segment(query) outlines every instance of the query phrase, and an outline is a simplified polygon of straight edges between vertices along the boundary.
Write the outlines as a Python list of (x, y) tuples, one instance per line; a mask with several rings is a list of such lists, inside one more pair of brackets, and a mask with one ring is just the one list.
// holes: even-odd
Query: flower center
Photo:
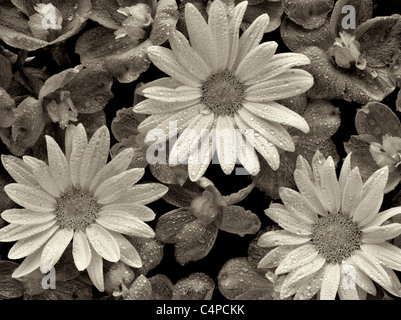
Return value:
[(362, 56), (360, 50), (360, 46), (359, 42), (355, 40), (355, 36), (349, 34), (345, 32), (340, 32), (340, 38), (336, 38), (335, 42), (328, 52), (334, 59), (336, 63), (339, 67), (345, 68), (349, 68), (354, 64), (358, 69), (363, 70), (366, 68), (366, 60)]
[(118, 8), (117, 12), (125, 16), (126, 18), (122, 24), (122, 27), (115, 31), (115, 39), (119, 39), (124, 37), (128, 35), (132, 38), (145, 38), (147, 33), (146, 29), (150, 27), (153, 21), (151, 14), (151, 8), (147, 5), (143, 3), (140, 3), (130, 7)]
[(205, 82), (202, 87), (202, 97), (201, 101), (214, 113), (217, 115), (232, 115), (236, 113), (242, 105), (245, 88), (243, 84), (237, 80), (233, 74), (227, 71), (223, 71), (210, 76)]
[(401, 138), (397, 137), (393, 137), (386, 135), (383, 138), (383, 144), (375, 142), (371, 142), (369, 150), (373, 158), (379, 167), (389, 166), (389, 172), (394, 172), (401, 163)]
[(97, 214), (101, 207), (96, 201), (91, 194), (74, 189), (74, 190), (64, 195), (57, 199), (57, 206), (55, 211), (58, 225), (62, 228), (68, 228), (76, 230), (76, 229), (85, 230), (86, 227), (95, 222)]
[(209, 190), (205, 190), (202, 195), (194, 199), (191, 204), (192, 213), (200, 220), (205, 224), (209, 224), (214, 221), (217, 217), (219, 212), (219, 208), (216, 200), (213, 194)]
[(40, 3), (33, 7), (37, 13), (33, 14), (29, 19), (28, 23), (33, 34), (37, 37), (41, 39), (50, 41), (56, 39), (58, 35), (58, 33), (62, 28), (63, 18), (61, 13), (53, 4), (49, 3), (46, 4)]
[(347, 217), (339, 213), (340, 214), (328, 214), (327, 216), (320, 218), (318, 222), (313, 227), (313, 242), (316, 246), (319, 253), (324, 256), (329, 263), (340, 263), (347, 257), (351, 256), (352, 252), (360, 248), (361, 238), (361, 232), (357, 226)]
[(60, 91), (60, 104), (53, 100), (46, 106), (47, 108), (48, 114), (53, 122), (58, 122), (61, 128), (66, 128), (70, 121), (78, 121), (77, 118), (78, 114), (77, 110), (72, 101), (70, 97), (70, 91)]

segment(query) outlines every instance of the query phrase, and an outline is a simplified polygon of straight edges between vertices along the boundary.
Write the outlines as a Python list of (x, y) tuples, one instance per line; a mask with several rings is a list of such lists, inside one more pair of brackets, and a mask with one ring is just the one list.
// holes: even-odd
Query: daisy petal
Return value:
[(185, 17), (186, 25), (191, 44), (191, 45), (207, 64), (211, 67), (213, 71), (216, 70), (217, 64), (217, 56), (216, 47), (214, 44), (212, 32), (201, 14), (196, 8), (195, 6), (188, 2), (185, 7)]
[(272, 203), (269, 208), (264, 211), (267, 216), (271, 219), (277, 223), (284, 229), (292, 233), (299, 235), (308, 235), (312, 234), (312, 226), (309, 222), (298, 219), (298, 217), (293, 215), (289, 213), (283, 205), (279, 204)]
[(341, 167), (341, 170), (339, 180), (341, 192), (343, 195), (345, 187), (350, 175), (352, 170), (351, 165), (351, 154), (352, 153), (348, 154), (346, 158), (345, 158)]
[(35, 225), (21, 225), (11, 224), (4, 227), (0, 230), (0, 241), (5, 242), (10, 242), (29, 237), (33, 236), (37, 234), (45, 231), (51, 227), (56, 223), (56, 220), (52, 220), (46, 223)]
[(73, 238), (73, 247), (72, 252), (75, 265), (79, 271), (82, 271), (86, 269), (89, 265), (91, 261), (92, 256), (92, 252), (87, 238), (84, 232), (80, 230), (75, 230)]
[(190, 45), (188, 41), (182, 33), (176, 30), (173, 30), (169, 38), (169, 43), (172, 49), (175, 54), (178, 61), (184, 68), (192, 73), (196, 77), (204, 81), (208, 79), (211, 74), (211, 70), (205, 62), (201, 57)]
[(82, 158), (85, 151), (88, 143), (87, 136), (85, 129), (82, 124), (78, 124), (74, 131), (71, 144), (71, 153), (69, 157), (70, 176), (72, 184), (75, 188), (80, 188), (80, 174)]
[(122, 173), (127, 169), (131, 162), (134, 154), (133, 148), (127, 148), (121, 152), (101, 169), (100, 171), (96, 173), (95, 177), (93, 179), (88, 192), (94, 193), (101, 184), (110, 178), (117, 175)]
[[(238, 112), (234, 117), (237, 125), (241, 130), (254, 129), (258, 133), (266, 138), (270, 142), (282, 149), (286, 151), (292, 152), (296, 149), (293, 141), (291, 137), (287, 131), (282, 125), (264, 120), (256, 116), (255, 116), (244, 108), (241, 108)], [(246, 128), (243, 123), (243, 121), (247, 126)]]
[[(381, 207), (384, 195), (384, 189), (387, 183), (388, 171), (388, 166), (378, 170), (378, 174), (374, 180), (376, 182), (367, 188), (366, 187), (367, 183), (371, 181), (366, 181), (363, 187), (364, 193), (364, 197), (355, 211), (353, 216), (353, 220), (357, 225), (361, 227), (368, 223), (372, 221), (379, 211), (380, 207)], [(370, 190), (367, 192), (365, 191)]]
[(136, 268), (141, 268), (142, 266), (142, 262), (141, 258), (139, 254), (135, 248), (131, 243), (131, 242), (124, 237), (124, 236), (119, 233), (112, 231), (110, 231), (110, 232), (117, 242), (120, 248), (120, 253), (121, 255), (120, 260), (124, 263), (131, 267)]
[(257, 75), (258, 75), (262, 65), (263, 66), (266, 65), (266, 61), (269, 61), (273, 56), (278, 46), (277, 42), (266, 42), (257, 46), (247, 54), (238, 66), (235, 72), (235, 76), (238, 77), (239, 81), (247, 86), (247, 80), (251, 79)]
[(311, 240), (311, 236), (307, 235), (296, 235), (285, 230), (278, 230), (274, 231), (270, 231), (262, 234), (258, 241), (258, 246), (264, 247), (268, 247), (284, 245), (289, 245), (300, 244), (305, 243)]
[(176, 57), (172, 50), (159, 46), (151, 46), (147, 48), (147, 53), (151, 61), (156, 66), (162, 71), (169, 75), (178, 81), (190, 86), (200, 87), (203, 83), (201, 81), (188, 71), (178, 62)]
[(41, 247), (41, 248), (24, 259), (24, 261), (20, 264), (18, 268), (16, 268), (12, 274), (12, 278), (18, 278), (27, 275), (35, 270), (40, 267), (40, 265), (41, 257), (44, 246)]
[(72, 152), (72, 142), (73, 138), (76, 128), (76, 126), (72, 124), (69, 124), (65, 131), (65, 156), (67, 160), (68, 164), (69, 163), (71, 154)]
[(32, 172), (31, 168), (26, 164), (24, 163), (22, 159), (9, 155), (1, 155), (1, 160), (4, 167), (10, 175), (16, 182), (30, 186), (37, 186), (38, 184), (36, 178)]
[(118, 211), (109, 211), (105, 212), (100, 212), (96, 221), (98, 223), (104, 227), (110, 230), (118, 232), (123, 234), (145, 238), (154, 238), (155, 234), (152, 228), (139, 219), (128, 214), (124, 212)]
[[(349, 287), (351, 288), (342, 288), (344, 287), (340, 285), (338, 288), (338, 294), (340, 299), (343, 300), (360, 300), (360, 299), (356, 285), (355, 288)], [(343, 279), (340, 279), (340, 283), (342, 280)]]
[(41, 266), (40, 264), (41, 271), (46, 270), (49, 266), (53, 266), (57, 263), (67, 247), (71, 241), (74, 233), (73, 229), (63, 228), (65, 229), (58, 229), (55, 233), (45, 245), (42, 253), (41, 260)]
[[(122, 203), (110, 204), (102, 207), (101, 211), (99, 212), (103, 212), (110, 211), (122, 211), (139, 219), (143, 221), (151, 221), (155, 218), (155, 214), (152, 209), (149, 208), (143, 205), (127, 202), (126, 203)], [(123, 200), (126, 201), (126, 199)]]
[(263, 14), (258, 16), (254, 21), (248, 28), (241, 36), (239, 40), (239, 48), (236, 61), (234, 66), (237, 67), (248, 53), (257, 46), (260, 42), (269, 23), (270, 19), (267, 14)]
[(320, 295), (320, 299), (323, 300), (334, 300), (336, 296), (340, 282), (340, 265), (337, 263), (332, 264), (330, 263), (331, 264), (326, 264), (321, 285)]
[(356, 250), (348, 260), (351, 264), (355, 266), (363, 272), (375, 282), (382, 286), (391, 286), (391, 281), (388, 275), (381, 265), (379, 264), (373, 256), (360, 250)]
[(301, 155), (298, 155), (296, 162), (296, 168), (299, 170), (304, 173), (305, 177), (311, 181), (312, 182), (314, 182), (314, 179), (312, 169), (310, 165), (306, 159)]
[[(236, 144), (237, 148), (237, 156), (238, 160), (250, 175), (256, 175), (260, 170), (260, 164), (257, 155), (255, 151), (254, 143), (248, 142), (254, 139), (253, 133), (252, 135), (245, 135), (246, 139), (245, 139), (243, 134), (236, 131), (237, 139), (236, 141), (242, 141)], [(262, 150), (266, 150), (266, 148), (261, 148)], [(267, 157), (267, 154), (262, 157)], [(266, 139), (264, 139), (267, 143)]]
[(253, 85), (265, 81), (281, 74), (289, 70), (294, 67), (306, 65), (310, 63), (309, 59), (306, 55), (298, 53), (279, 53), (281, 54), (276, 54), (267, 62), (256, 64), (254, 65), (259, 67), (254, 71), (254, 76), (250, 77), (246, 74), (246, 78), (243, 83), (248, 86)]
[(310, 244), (306, 244), (299, 247), (290, 252), (282, 261), (275, 270), (275, 274), (277, 275), (291, 272), (313, 261), (317, 257), (318, 253), (315, 246), (311, 242)]
[(295, 287), (297, 288), (296, 293), (294, 297), (294, 300), (309, 300), (313, 297), (320, 291), (321, 287), (321, 285), (325, 268), (321, 268), (319, 271), (307, 277), (303, 278), (299, 284)]
[(377, 292), (376, 287), (372, 280), (363, 272), (357, 268), (354, 268), (355, 272), (355, 281), (356, 285), (366, 292), (374, 296), (376, 296)]
[(48, 160), (50, 172), (56, 183), (59, 189), (63, 192), (70, 187), (69, 168), (67, 160), (64, 154), (59, 146), (56, 142), (52, 137), (46, 135), (46, 141), (48, 156)]
[(363, 197), (365, 198), (367, 194), (369, 194), (374, 187), (375, 189), (378, 182), (381, 186), (383, 184), (383, 180), (387, 180), (389, 171), (388, 170), (388, 166), (386, 166), (382, 168), (373, 173), (366, 181), (363, 186)]
[(87, 191), (96, 173), (100, 170), (106, 165), (109, 153), (110, 143), (110, 136), (109, 131), (105, 125), (97, 129), (90, 140), (86, 149), (82, 156), (82, 160), (80, 170), (80, 183), (82, 191)]
[(384, 266), (394, 270), (401, 271), (401, 249), (387, 242), (383, 242), (379, 244), (361, 244), (361, 250), (373, 256), (378, 260), (380, 264)]
[[(155, 135), (158, 143), (163, 139), (167, 140), (166, 141), (171, 139), (170, 143), (173, 143), (178, 135), (187, 128), (192, 121), (195, 117), (199, 116), (199, 111), (202, 106), (201, 104), (196, 104), (176, 113), (169, 113), (169, 116), (158, 123), (147, 132), (145, 139), (145, 143), (149, 144), (155, 142)], [(146, 124), (146, 128), (150, 127)], [(140, 126), (142, 131), (143, 126)]]
[(211, 142), (211, 137), (205, 136), (200, 138), (198, 146), (199, 146), (200, 154), (195, 153), (191, 153), (191, 155), (188, 159), (188, 175), (191, 181), (196, 181), (200, 179), (206, 171), (209, 165), (211, 160), (214, 153), (214, 149), (210, 148)]
[(293, 127), (298, 129), (305, 133), (309, 133), (309, 126), (305, 119), (299, 115), (297, 113), (282, 105), (273, 101), (268, 102), (264, 103), (258, 103), (246, 101), (242, 104), (245, 108), (256, 116), (258, 116), (266, 120)]
[(236, 146), (234, 125), (233, 123), (234, 119), (229, 116), (220, 116), (217, 118), (216, 131), (216, 148), (220, 166), (225, 174), (230, 174), (233, 170), (235, 166), (236, 160)]
[(324, 166), (320, 168), (321, 186), (321, 190), (323, 203), (328, 212), (337, 214), (339, 212), (341, 199), (340, 189), (336, 174), (334, 160), (330, 157), (324, 162)]
[(280, 298), (283, 299), (291, 295), (292, 295), (291, 288), (294, 284), (296, 284), (304, 278), (317, 272), (325, 265), (326, 261), (321, 255), (318, 255), (313, 261), (289, 273), (286, 277), (282, 285), (280, 292)]
[(39, 224), (48, 222), (56, 217), (54, 213), (50, 212), (37, 212), (27, 209), (10, 209), (5, 211), (0, 215), (3, 219), (10, 223), (21, 225), (28, 225)]
[(57, 184), (56, 181), (52, 175), (48, 166), (44, 161), (28, 156), (23, 156), (23, 160), (31, 169), (35, 177), (42, 189), (54, 197), (59, 197), (62, 193)]
[(11, 259), (19, 259), (30, 255), (37, 251), (59, 228), (58, 224), (53, 226), (42, 232), (36, 234), (32, 236), (18, 240), (10, 250), (7, 256)]
[(203, 154), (207, 152), (210, 148), (209, 147), (205, 150), (199, 148), (199, 143), (204, 136), (209, 135), (209, 129), (213, 123), (214, 119), (213, 113), (209, 113), (211, 114), (205, 115), (199, 114), (190, 122), (188, 126), (182, 133), (174, 144), (170, 152), (169, 159), (169, 163), (172, 165), (176, 165), (180, 163), (185, 163), (190, 155), (191, 155), (194, 162), (200, 164), (200, 159), (203, 158)]
[(382, 226), (373, 226), (365, 228), (362, 229), (362, 240), (367, 243), (375, 243), (392, 239), (400, 235), (401, 233), (401, 224), (397, 223), (392, 223)]
[(290, 252), (301, 246), (305, 245), (303, 244), (300, 245), (297, 245), (279, 246), (271, 250), (262, 258), (258, 264), (258, 268), (273, 268), (278, 266), (285, 258)]
[(387, 273), (391, 280), (392, 284), (390, 287), (383, 287), (384, 289), (393, 295), (397, 297), (401, 297), (401, 283), (399, 279), (397, 274), (391, 269), (386, 267), (384, 267), (384, 269)]
[(126, 190), (127, 190), (138, 181), (141, 179), (144, 173), (144, 168), (134, 168), (123, 172), (117, 175), (113, 176), (102, 183), (96, 190), (94, 196), (97, 199), (99, 204), (107, 204), (120, 198)]
[(147, 99), (142, 101), (135, 105), (133, 110), (138, 113), (145, 114), (152, 114), (152, 115), (156, 114), (175, 113), (191, 106), (199, 102), (199, 97), (191, 100), (185, 101), (172, 102), (168, 103), (166, 102), (162, 102), (152, 99)]
[[(165, 195), (168, 191), (168, 187), (158, 183), (145, 183), (143, 184), (139, 184), (134, 186), (127, 191), (121, 198), (124, 199), (124, 202), (131, 202), (137, 204), (146, 205), (159, 199)], [(109, 205), (121, 203), (121, 200), (116, 201), (109, 204)]]
[(93, 223), (86, 228), (85, 232), (88, 239), (91, 245), (98, 254), (103, 258), (111, 262), (117, 262), (120, 258), (120, 252), (118, 244), (112, 235), (103, 227), (95, 223)]
[(242, 135), (246, 137), (246, 141), (247, 145), (251, 146), (257, 150), (263, 157), (269, 165), (273, 170), (277, 170), (280, 164), (280, 160), (277, 148), (262, 134), (258, 132), (255, 134), (254, 129), (246, 124), (241, 117), (236, 114), (234, 117), (235, 122), (237, 126), (241, 131)]
[[(176, 113), (169, 113), (161, 115), (150, 115), (138, 125), (138, 130), (142, 132), (157, 132), (161, 130), (166, 136), (166, 137), (170, 138), (177, 135), (186, 128), (192, 119), (198, 115), (199, 115), (200, 104), (195, 104), (192, 106), (187, 108)], [(145, 143), (153, 143), (153, 140), (149, 140), (148, 136), (145, 137)]]
[(202, 93), (200, 89), (195, 87), (185, 86), (181, 86), (174, 89), (158, 86), (154, 86), (143, 90), (145, 97), (156, 100), (161, 102), (172, 103), (185, 102), (189, 101), (193, 101), (202, 97)]
[(311, 206), (308, 202), (303, 195), (294, 190), (284, 187), (279, 188), (279, 195), (285, 206), (285, 209), (293, 216), (304, 223), (308, 224), (312, 224), (317, 223), (318, 219), (317, 213)]
[(99, 291), (102, 292), (104, 291), (104, 287), (103, 266), (103, 260), (101, 256), (91, 247), (92, 257), (89, 266), (87, 267), (87, 271), (90, 278), (92, 282)]
[(401, 207), (394, 207), (382, 212), (378, 213), (373, 220), (365, 225), (364, 228), (366, 228), (372, 226), (379, 226), (392, 217), (396, 215), (401, 214)]
[(226, 68), (229, 56), (229, 31), (228, 26), (227, 13), (224, 4), (220, 1), (212, 2), (209, 13), (208, 21), (208, 25), (211, 31), (213, 37), (216, 53), (217, 63), (217, 67), (216, 72), (222, 71)]
[(144, 89), (154, 87), (154, 86), (163, 87), (174, 89), (184, 85), (184, 84), (171, 77), (163, 77), (146, 83), (135, 89), (135, 93), (139, 95), (144, 95), (143, 91)]
[(239, 31), (241, 23), (247, 7), (248, 2), (242, 0), (234, 9), (233, 15), (229, 23), (229, 37), (230, 43), (229, 58), (227, 66), (227, 69), (231, 71), (232, 70), (237, 57), (238, 50), (239, 44)]
[[(322, 203), (320, 194), (310, 179), (305, 173), (306, 172), (299, 170), (301, 169), (296, 169), (294, 173), (294, 178), (299, 191), (308, 201), (312, 206), (311, 210), (317, 214), (324, 215), (328, 214)], [(292, 202), (295, 203), (297, 202)]]
[(359, 205), (362, 199), (362, 190), (363, 184), (361, 176), (358, 167), (355, 167), (350, 173), (346, 180), (345, 185), (343, 189), (341, 210), (343, 214), (350, 218), (354, 215), (355, 210)]
[(313, 86), (313, 76), (306, 71), (299, 69), (290, 69), (292, 70), (286, 71), (275, 77), (251, 86), (245, 90), (244, 99), (253, 102), (266, 102), (289, 98), (305, 92)]

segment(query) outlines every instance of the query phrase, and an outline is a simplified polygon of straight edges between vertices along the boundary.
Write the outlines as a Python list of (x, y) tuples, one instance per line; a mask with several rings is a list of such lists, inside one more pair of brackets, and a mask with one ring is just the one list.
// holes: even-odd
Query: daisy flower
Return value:
[(65, 141), (66, 151), (65, 155), (52, 137), (46, 136), (48, 163), (29, 156), (24, 156), (22, 160), (13, 156), (2, 156), (2, 164), (16, 182), (5, 186), (5, 191), (10, 198), (24, 208), (6, 210), (0, 216), (10, 224), (0, 230), (0, 241), (7, 242), (17, 241), (7, 254), (10, 259), (26, 258), (13, 273), (13, 278), (19, 278), (39, 268), (47, 271), (56, 264), (71, 241), (74, 262), (78, 270), (87, 270), (92, 281), (99, 291), (104, 291), (103, 270), (103, 259), (113, 262), (121, 261), (132, 267), (141, 268), (141, 259), (136, 249), (122, 234), (146, 238), (154, 237), (154, 232), (144, 221), (154, 220), (155, 213), (145, 205), (161, 197), (167, 192), (167, 188), (159, 184), (147, 184), (132, 186), (144, 175), (144, 169), (135, 168), (127, 170), (133, 155), (133, 149), (126, 149), (108, 163), (110, 138), (108, 128), (103, 126), (95, 132), (89, 142), (83, 124), (75, 126), (71, 125), (67, 128)]
[[(135, 106), (133, 111), (151, 115), (139, 125), (139, 130), (146, 132), (150, 129), (166, 132), (166, 140), (182, 132), (170, 151), (169, 164), (188, 163), (189, 178), (194, 181), (200, 178), (206, 170), (215, 150), (222, 170), (227, 174), (231, 173), (235, 165), (237, 158), (249, 173), (256, 174), (259, 170), (259, 163), (254, 148), (263, 156), (272, 168), (277, 169), (279, 165), (279, 156), (277, 148), (294, 152), (294, 142), (284, 126), (291, 126), (308, 133), (309, 128), (307, 123), (300, 115), (274, 101), (295, 96), (305, 92), (313, 85), (313, 77), (304, 70), (290, 68), (308, 64), (309, 60), (306, 56), (296, 53), (275, 54), (278, 45), (275, 41), (259, 44), (269, 23), (269, 18), (267, 14), (260, 15), (239, 38), (239, 30), (247, 5), (246, 1), (239, 3), (235, 8), (231, 19), (228, 18), (224, 4), (218, 0), (211, 4), (207, 23), (194, 5), (188, 3), (185, 8), (185, 17), (190, 43), (179, 31), (174, 30), (168, 39), (172, 50), (159, 46), (148, 47), (148, 56), (159, 69), (171, 76), (153, 81), (142, 87), (139, 92), (148, 98)], [(144, 142), (152, 143), (155, 135), (149, 134)], [(171, 131), (172, 123), (177, 125)]]
[(318, 151), (312, 161), (312, 168), (300, 155), (294, 175), (299, 192), (285, 188), (280, 188), (280, 196), (284, 204), (273, 204), (265, 211), (266, 215), (281, 226), (284, 230), (269, 231), (263, 234), (257, 244), (263, 247), (277, 247), (270, 251), (259, 263), (260, 268), (276, 268), (275, 273), (279, 277), (276, 282), (280, 284), (280, 298), (282, 299), (295, 295), (295, 299), (310, 299), (318, 293), (321, 299), (335, 299), (337, 293), (341, 299), (364, 299), (367, 293), (376, 296), (376, 289), (373, 281), (392, 294), (401, 297), (401, 285), (393, 270), (401, 271), (401, 249), (391, 244), (387, 241), (401, 234), (401, 224), (386, 222), (389, 218), (401, 213), (401, 207), (396, 207), (379, 213), (388, 176), (388, 167), (380, 168), (363, 184), (358, 166), (351, 170), (351, 156), (346, 157), (341, 171), (339, 180), (337, 180), (334, 163), (331, 157), (325, 159)]

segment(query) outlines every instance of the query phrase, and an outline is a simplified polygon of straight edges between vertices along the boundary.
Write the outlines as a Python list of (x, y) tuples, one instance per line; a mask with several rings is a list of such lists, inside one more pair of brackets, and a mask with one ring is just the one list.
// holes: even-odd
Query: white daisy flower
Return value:
[[(310, 131), (307, 122), (298, 114), (274, 101), (295, 96), (305, 92), (313, 86), (313, 78), (307, 71), (291, 68), (311, 63), (306, 56), (296, 53), (275, 54), (278, 45), (275, 41), (259, 44), (269, 23), (269, 18), (267, 14), (260, 15), (239, 38), (239, 30), (247, 5), (246, 1), (239, 3), (235, 8), (231, 17), (227, 16), (225, 6), (220, 0), (216, 0), (211, 5), (207, 23), (201, 14), (192, 4), (188, 3), (185, 8), (185, 17), (190, 43), (179, 31), (174, 30), (168, 39), (172, 50), (160, 46), (148, 47), (149, 58), (159, 69), (171, 76), (153, 81), (145, 85), (139, 92), (148, 98), (133, 107), (135, 112), (151, 115), (139, 125), (141, 131), (162, 130), (167, 133), (166, 140), (182, 132), (172, 148), (169, 157), (170, 165), (176, 165), (179, 158), (187, 163), (190, 179), (195, 181), (204, 174), (216, 149), (221, 168), (227, 174), (231, 173), (238, 159), (249, 173), (256, 174), (259, 170), (259, 164), (254, 148), (262, 155), (273, 169), (277, 169), (279, 165), (279, 156), (277, 148), (294, 152), (294, 143), (285, 126), (295, 127), (304, 132)], [(176, 121), (177, 127), (171, 131), (171, 123)], [(146, 143), (153, 142), (150, 134)], [(198, 155), (202, 148), (208, 150)]]
[(284, 204), (273, 204), (265, 211), (266, 215), (285, 229), (267, 232), (260, 237), (258, 245), (264, 247), (277, 247), (270, 251), (259, 263), (259, 268), (275, 268), (276, 276), (285, 275), (278, 279), (281, 300), (294, 295), (294, 299), (310, 299), (318, 293), (321, 299), (335, 299), (338, 292), (340, 299), (365, 299), (367, 294), (376, 295), (376, 289), (372, 280), (393, 295), (401, 296), (401, 285), (393, 270), (401, 271), (401, 249), (387, 242), (401, 234), (401, 223), (385, 223), (393, 216), (401, 213), (401, 207), (396, 207), (379, 213), (388, 177), (388, 167), (380, 168), (363, 184), (358, 166), (351, 170), (350, 154), (344, 161), (339, 180), (337, 180), (334, 163), (331, 157), (325, 159), (318, 151), (312, 162), (312, 167), (299, 155), (294, 176), (299, 192), (286, 188), (280, 188), (280, 197)]
[(65, 155), (52, 137), (46, 136), (48, 163), (30, 156), (24, 156), (22, 161), (18, 157), (2, 155), (2, 164), (16, 182), (5, 186), (5, 191), (12, 200), (24, 208), (7, 210), (2, 213), (2, 218), (11, 223), (0, 230), (0, 241), (7, 242), (17, 241), (7, 254), (10, 259), (26, 258), (14, 272), (12, 276), (16, 278), (26, 275), (40, 267), (43, 272), (56, 264), (72, 240), (72, 252), (76, 268), (81, 271), (86, 269), (93, 283), (99, 291), (104, 291), (103, 270), (103, 259), (113, 262), (121, 261), (132, 267), (140, 268), (142, 263), (138, 252), (122, 234), (146, 238), (154, 238), (155, 232), (143, 221), (152, 221), (155, 216), (154, 212), (145, 205), (163, 196), (167, 191), (167, 187), (155, 183), (132, 186), (144, 175), (144, 169), (127, 169), (132, 160), (133, 152), (132, 148), (127, 149), (115, 157), (111, 162), (107, 163), (110, 140), (108, 128), (103, 126), (95, 132), (89, 142), (84, 128), (81, 123), (77, 126), (70, 125), (67, 129), (65, 143), (66, 151)]

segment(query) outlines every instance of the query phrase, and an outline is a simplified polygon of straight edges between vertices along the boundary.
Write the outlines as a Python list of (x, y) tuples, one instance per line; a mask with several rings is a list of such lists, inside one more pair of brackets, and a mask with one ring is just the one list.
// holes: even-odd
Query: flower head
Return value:
[(260, 219), (252, 212), (234, 204), (244, 199), (253, 190), (253, 184), (235, 193), (228, 196), (223, 196), (209, 179), (203, 177), (196, 183), (187, 181), (183, 187), (172, 185), (164, 198), (167, 202), (180, 207), (163, 215), (158, 219), (156, 227), (156, 238), (162, 242), (175, 244), (175, 258), (182, 266), (191, 261), (197, 261), (203, 258), (209, 253), (213, 246), (220, 230), (241, 235), (256, 233), (260, 227)]
[(46, 3), (38, 3), (38, 1), (29, 1), (23, 0), (18, 2), (8, 1), (2, 3), (2, 14), (0, 18), (0, 38), (10, 46), (24, 50), (31, 51), (56, 44), (66, 40), (77, 33), (82, 29), (91, 9), (91, 2), (88, 0), (63, 1), (56, 0)]
[(80, 57), (83, 64), (87, 66), (95, 66), (108, 72), (115, 77), (119, 82), (128, 83), (136, 80), (142, 72), (146, 71), (150, 64), (146, 50), (150, 45), (161, 45), (166, 41), (172, 29), (174, 29), (178, 19), (177, 4), (175, 0), (135, 0), (127, 2), (116, 0), (98, 0), (92, 2), (92, 8), (90, 18), (100, 24), (100, 26), (90, 29), (79, 38), (76, 45), (76, 50)]
[(144, 174), (144, 169), (127, 169), (133, 155), (132, 149), (127, 149), (106, 165), (109, 152), (109, 130), (104, 126), (98, 129), (88, 142), (84, 127), (80, 124), (76, 126), (69, 126), (66, 133), (66, 150), (65, 155), (52, 137), (46, 136), (48, 163), (26, 155), (21, 159), (10, 156), (2, 156), (2, 164), (17, 182), (5, 186), (7, 196), (24, 208), (7, 210), (2, 213), (2, 218), (11, 223), (0, 230), (0, 240), (5, 242), (18, 241), (7, 254), (10, 259), (26, 258), (12, 275), (17, 278), (25, 275), (40, 267), (42, 270), (55, 265), (72, 240), (72, 252), (75, 265), (81, 271), (86, 269), (92, 281), (100, 291), (104, 288), (102, 271), (103, 259), (113, 262), (121, 261), (132, 267), (142, 267), (141, 259), (137, 251), (122, 234), (150, 238), (154, 236), (154, 231), (143, 221), (151, 221), (155, 216), (152, 210), (144, 205), (160, 197), (167, 191), (166, 187), (156, 184), (148, 184), (133, 186)]
[(338, 181), (332, 157), (325, 159), (318, 151), (312, 162), (312, 168), (300, 155), (294, 175), (299, 192), (285, 188), (280, 188), (280, 195), (284, 205), (274, 203), (265, 211), (266, 215), (281, 226), (284, 230), (268, 231), (260, 237), (258, 244), (263, 247), (277, 247), (269, 252), (259, 263), (259, 267), (266, 268), (276, 267), (275, 275), (285, 275), (276, 280), (280, 285), (280, 298), (286, 298), (294, 295), (298, 299), (310, 299), (320, 291), (320, 299), (334, 299), (338, 292), (340, 299), (364, 299), (367, 293), (375, 295), (376, 289), (372, 280), (395, 296), (401, 296), (401, 285), (393, 270), (401, 270), (401, 250), (387, 241), (401, 234), (401, 225), (397, 223), (386, 223), (389, 218), (401, 213), (401, 207), (392, 208), (379, 213), (388, 176), (388, 168), (385, 167), (377, 171), (363, 184), (358, 166), (351, 170), (351, 154), (345, 160)]
[[(394, 66), (398, 66), (396, 57), (401, 48), (400, 33), (401, 19), (399, 15), (384, 17), (379, 16), (372, 18), (373, 7), (372, 0), (355, 1), (351, 0), (341, 0), (337, 1), (332, 11), (331, 17), (327, 17), (327, 13), (331, 10), (334, 2), (330, 0), (320, 0), (316, 1), (307, 1), (313, 8), (317, 1), (322, 8), (327, 8), (319, 19), (321, 23), (310, 28), (299, 20), (303, 10), (295, 10), (289, 16), (291, 20), (286, 19), (281, 26), (281, 34), (285, 43), (291, 50), (305, 54), (310, 58), (311, 64), (303, 68), (314, 75), (315, 83), (312, 89), (308, 91), (308, 96), (313, 99), (342, 99), (363, 104), (373, 101), (381, 101), (395, 89), (396, 81)], [(299, 4), (293, 8), (303, 6), (307, 12), (308, 6), (298, 0)], [(301, 19), (305, 22), (312, 20), (307, 14), (307, 20)], [(290, 3), (295, 1), (284, 1)]]
[(371, 174), (383, 167), (387, 166), (389, 172), (389, 176), (385, 191), (386, 193), (392, 191), (399, 183), (401, 179), (401, 125), (400, 121), (394, 112), (387, 106), (381, 103), (375, 102), (370, 102), (357, 111), (355, 119), (355, 126), (359, 135), (352, 135), (349, 141), (344, 143), (345, 148), (348, 153), (352, 152), (352, 166), (358, 166), (361, 171), (361, 175), (364, 181), (368, 179)]
[[(259, 16), (239, 39), (239, 29), (247, 4), (246, 0), (235, 7), (232, 19), (228, 18), (224, 4), (219, 0), (212, 2), (209, 12), (209, 24), (205, 21), (200, 12), (190, 3), (186, 4), (185, 13), (186, 23), (191, 45), (181, 32), (173, 31), (169, 39), (172, 50), (158, 46), (148, 47), (148, 55), (152, 62), (161, 70), (171, 76), (151, 82), (140, 88), (140, 92), (148, 99), (136, 105), (133, 111), (152, 115), (139, 125), (139, 130), (147, 131), (152, 128), (166, 132), (166, 140), (178, 133), (183, 132), (171, 149), (169, 163), (176, 166), (178, 157), (181, 163), (188, 162), (189, 176), (194, 181), (200, 178), (206, 170), (216, 148), (220, 164), (225, 174), (230, 174), (234, 168), (237, 158), (250, 173), (255, 174), (259, 171), (259, 163), (255, 154), (253, 147), (263, 156), (272, 168), (277, 169), (279, 165), (278, 148), (294, 152), (294, 142), (284, 126), (291, 126), (306, 132), (310, 129), (303, 117), (274, 101), (302, 94), (313, 85), (313, 77), (304, 70), (290, 68), (310, 63), (304, 55), (294, 53), (274, 54), (278, 43), (270, 42), (259, 44), (269, 22), (269, 17), (265, 14)], [(173, 122), (177, 122), (175, 130), (166, 131)], [(245, 141), (245, 138), (251, 140), (249, 147)]]

